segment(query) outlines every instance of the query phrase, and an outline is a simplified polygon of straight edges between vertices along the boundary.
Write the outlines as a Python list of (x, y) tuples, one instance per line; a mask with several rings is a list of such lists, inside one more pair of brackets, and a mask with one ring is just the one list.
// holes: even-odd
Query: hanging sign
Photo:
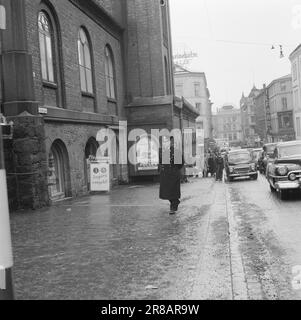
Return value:
[(90, 173), (91, 173), (90, 177), (91, 191), (103, 191), (107, 192), (110, 191), (110, 167), (109, 163), (105, 162), (92, 162), (90, 165)]

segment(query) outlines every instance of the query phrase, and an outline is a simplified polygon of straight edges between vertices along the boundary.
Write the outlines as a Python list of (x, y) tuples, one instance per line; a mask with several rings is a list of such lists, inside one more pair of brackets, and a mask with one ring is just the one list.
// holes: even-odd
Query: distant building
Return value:
[(301, 69), (301, 44), (291, 53), (290, 58), (289, 56), (292, 66), (292, 76), (293, 106), (294, 120), (296, 135), (296, 139), (301, 140), (301, 73), (300, 75)]
[(258, 136), (256, 132), (256, 126), (255, 103), (255, 99), (256, 97), (260, 92), (261, 91), (254, 86), (251, 91), (248, 97), (245, 97), (243, 93), (243, 95), (240, 102), (241, 116), (243, 139), (244, 144), (248, 146), (253, 146), (255, 145), (257, 140), (258, 140)]
[(267, 88), (264, 84), (264, 87), (260, 92), (255, 98), (255, 108), (256, 126), (255, 131), (257, 135), (258, 135), (261, 142), (267, 142), (268, 140), (268, 128), (267, 115), (266, 106), (268, 102), (267, 92)]
[(204, 129), (205, 139), (212, 138), (212, 104), (210, 100), (210, 93), (207, 86), (207, 82), (205, 73), (201, 72), (193, 72), (189, 71), (181, 66), (175, 65), (174, 75), (175, 83), (175, 95), (179, 97), (183, 97), (192, 105), (197, 109), (200, 115), (197, 119), (198, 127)]
[(225, 105), (220, 109), (218, 109), (217, 113), (213, 117), (213, 129), (214, 127), (213, 133), (214, 139), (222, 140), (228, 142), (230, 146), (235, 146), (240, 145), (242, 140), (241, 117), (240, 110), (231, 105)]
[(270, 135), (273, 142), (286, 141), (294, 140), (295, 138), (294, 122), (293, 109), (292, 80), (292, 76), (290, 74), (283, 77), (273, 80), (267, 87), (268, 101), (268, 105), (270, 109), (271, 123), (271, 131)]

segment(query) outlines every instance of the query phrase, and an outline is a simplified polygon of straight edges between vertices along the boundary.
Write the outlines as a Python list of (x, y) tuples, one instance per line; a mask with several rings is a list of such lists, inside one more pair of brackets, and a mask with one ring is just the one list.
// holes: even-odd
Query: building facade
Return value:
[(301, 45), (300, 45), (290, 54), (290, 59), (292, 67), (292, 80), (293, 102), (293, 107), (294, 121), (295, 127), (296, 139), (301, 140)]
[(251, 147), (255, 145), (258, 139), (258, 136), (256, 132), (256, 123), (255, 104), (255, 100), (256, 96), (260, 93), (260, 90), (259, 90), (254, 86), (249, 94), (246, 98), (243, 93), (243, 95), (240, 102), (241, 118), (242, 129), (243, 137), (243, 141), (244, 145), (249, 146)]
[(205, 73), (201, 72), (193, 72), (189, 71), (181, 66), (175, 65), (174, 75), (175, 83), (175, 92), (176, 96), (180, 97), (184, 97), (187, 101), (197, 109), (200, 115), (197, 120), (199, 128), (204, 129), (205, 139), (212, 139), (213, 128), (212, 121), (212, 104), (210, 100), (210, 93), (207, 85), (207, 81)]
[(227, 142), (231, 146), (239, 146), (242, 142), (242, 138), (241, 115), (240, 110), (231, 105), (225, 105), (217, 111), (217, 113), (213, 117), (213, 126), (214, 128), (213, 133), (214, 139)]
[[(1, 41), (2, 79), (3, 86), (1, 111), (6, 117), (14, 122), (14, 137), (12, 141), (7, 141), (5, 149), (10, 203), (13, 208), (36, 208), (46, 205), (50, 202), (86, 194), (89, 190), (88, 158), (96, 156), (99, 146), (97, 135), (100, 129), (112, 129), (119, 137), (120, 131), (128, 133), (132, 128), (141, 128), (149, 134), (151, 128), (181, 128), (185, 120), (192, 123), (199, 114), (182, 100), (178, 101), (174, 96), (174, 92), (169, 12), (169, 1), (121, 0), (0, 0), (7, 12), (7, 28), (2, 33)], [(130, 178), (140, 175), (155, 174), (155, 171), (138, 170), (136, 166), (117, 164), (111, 166), (111, 184), (128, 182)], [(119, 121), (128, 121), (128, 127), (119, 127)]]
[(269, 104), (271, 119), (271, 131), (270, 135), (272, 138), (272, 142), (290, 141), (295, 139), (294, 118), (292, 86), (292, 77), (290, 74), (283, 77), (273, 80), (267, 87)]
[(268, 102), (267, 95), (267, 89), (265, 85), (264, 87), (260, 92), (255, 98), (255, 108), (256, 126), (255, 131), (256, 129), (256, 134), (258, 135), (260, 140), (262, 143), (267, 142), (268, 142), (268, 123), (267, 118), (271, 119), (270, 118), (270, 117), (267, 113), (266, 107)]

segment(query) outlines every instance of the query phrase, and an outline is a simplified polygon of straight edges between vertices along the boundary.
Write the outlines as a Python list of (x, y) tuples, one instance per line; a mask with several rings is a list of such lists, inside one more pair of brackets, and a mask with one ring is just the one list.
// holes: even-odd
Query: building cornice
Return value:
[(82, 11), (99, 25), (110, 34), (114, 37), (118, 39), (120, 38), (124, 31), (124, 27), (113, 18), (101, 5), (92, 0), (86, 1), (88, 0), (69, 0), (70, 2)]

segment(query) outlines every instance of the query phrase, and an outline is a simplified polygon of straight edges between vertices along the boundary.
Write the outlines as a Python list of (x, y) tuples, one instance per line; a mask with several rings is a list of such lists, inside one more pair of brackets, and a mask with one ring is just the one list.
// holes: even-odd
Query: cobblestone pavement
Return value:
[(297, 198), (283, 202), (269, 192), (268, 184), (261, 178), (257, 181), (242, 181), (226, 184), (207, 179), (196, 179), (182, 186), (182, 202), (178, 215), (169, 216), (167, 203), (158, 199), (158, 185), (121, 186), (115, 189), (108, 195), (96, 195), (67, 202), (38, 212), (21, 212), (12, 214), (13, 245), (15, 260), (14, 273), (16, 294), (18, 299), (161, 299), (300, 299), (300, 292), (292, 290), (292, 266), (301, 265), (301, 236), (299, 232), (301, 224), (301, 201)]

